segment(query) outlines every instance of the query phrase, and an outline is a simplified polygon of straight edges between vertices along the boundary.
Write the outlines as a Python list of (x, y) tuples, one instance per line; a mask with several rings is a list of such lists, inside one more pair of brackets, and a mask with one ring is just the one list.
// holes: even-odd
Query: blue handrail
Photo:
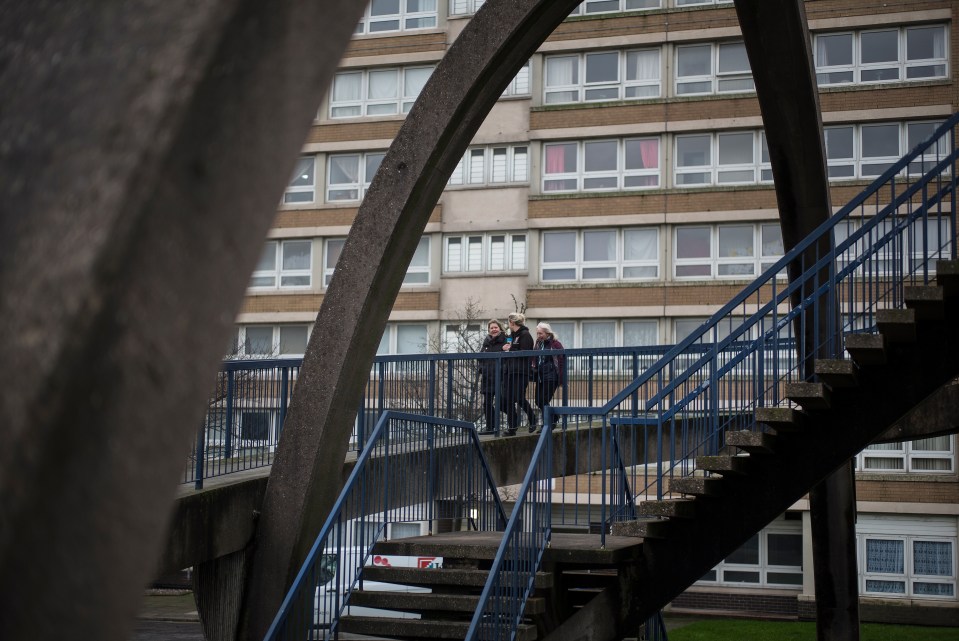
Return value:
[[(282, 604), (265, 639), (304, 639), (312, 629), (320, 628), (331, 638), (335, 637), (339, 620), (355, 587), (362, 581), (363, 568), (369, 560), (375, 543), (385, 534), (388, 523), (435, 520), (433, 505), (437, 500), (450, 499), (458, 511), (443, 518), (464, 520), (478, 530), (500, 530), (506, 523), (506, 514), (473, 426), (464, 422), (387, 411), (379, 420), (342, 491)], [(440, 474), (435, 452), (442, 452), (445, 463)]]

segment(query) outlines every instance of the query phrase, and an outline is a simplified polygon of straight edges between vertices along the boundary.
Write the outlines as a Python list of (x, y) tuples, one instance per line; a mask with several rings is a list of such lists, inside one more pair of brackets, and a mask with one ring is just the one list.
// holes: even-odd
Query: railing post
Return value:
[(437, 426), (429, 423), (427, 435), (428, 465), (428, 479), (427, 506), (428, 534), (433, 535), (433, 524), (434, 510), (436, 465), (434, 452), (435, 448), (435, 435)]
[(234, 401), (235, 389), (234, 379), (235, 373), (233, 370), (228, 370), (227, 375), (226, 415), (225, 421), (226, 423), (226, 430), (224, 450), (224, 458), (232, 458), (233, 454)]
[(288, 366), (283, 366), (281, 370), (281, 380), (279, 428), (280, 434), (282, 431), (288, 407), (289, 395), (290, 367)]
[(208, 419), (205, 417), (200, 429), (198, 430), (195, 451), (195, 475), (194, 484), (196, 490), (201, 490), (203, 486), (205, 455), (206, 426)]
[[(446, 406), (446, 418), (454, 418), (453, 413), (454, 383), (454, 371), (455, 367), (453, 358), (446, 358), (447, 380), (447, 386), (446, 397), (447, 401)], [(465, 421), (467, 417), (463, 416)]]
[(601, 446), (601, 497), (601, 548), (605, 548), (605, 534), (607, 519), (607, 497), (608, 455), (607, 429), (608, 425), (607, 416), (604, 415), (602, 419)]
[(494, 434), (499, 434), (500, 429), (501, 413), (507, 409), (503, 401), (502, 386), (502, 372), (505, 357), (501, 355), (495, 359), (495, 384), (493, 392), (495, 396), (494, 407), (494, 425), (486, 427), (489, 430), (493, 430)]
[(436, 406), (436, 360), (430, 360), (428, 368), (428, 394), (429, 398), (427, 406), (428, 408), (428, 416), (436, 416), (435, 410)]

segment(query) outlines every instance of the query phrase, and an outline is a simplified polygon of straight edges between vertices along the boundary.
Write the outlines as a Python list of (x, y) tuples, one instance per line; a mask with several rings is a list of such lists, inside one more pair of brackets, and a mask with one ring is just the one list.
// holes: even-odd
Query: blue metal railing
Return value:
[[(488, 641), (513, 639), (515, 632), (522, 620), (526, 602), (534, 589), (536, 573), (550, 540), (552, 529), (551, 479), (553, 475), (551, 430), (544, 429), (533, 454), (532, 461), (520, 489), (500, 545), (491, 567), (489, 577), (481, 595), (466, 637), (467, 641), (479, 640)], [(549, 407), (544, 422), (548, 424)]]
[(470, 529), (484, 531), (502, 530), (506, 523), (505, 513), (473, 426), (464, 422), (393, 412), (383, 414), (371, 434), (340, 496), (318, 536), (271, 626), (265, 639), (329, 639), (337, 637), (339, 618), (346, 608), (353, 590), (362, 584), (362, 568), (369, 562), (374, 544), (385, 536), (390, 523), (427, 521), (431, 524), (438, 520), (437, 502), (444, 501), (443, 518), (467, 523)]
[[(204, 479), (271, 465), (302, 359), (257, 359), (224, 362), (209, 401), (205, 420), (200, 429), (183, 475), (183, 483), (194, 483), (197, 489), (202, 488)], [(494, 412), (495, 425), (486, 427), (483, 408), (483, 385), (478, 373), (480, 363), (493, 362), (494, 389), (500, 389), (507, 359), (529, 359), (533, 354), (515, 352), (491, 354), (437, 354), (376, 356), (353, 430), (350, 450), (360, 451), (377, 421), (388, 410), (474, 422), (479, 428), (506, 429), (501, 412)], [(604, 404), (668, 351), (668, 346), (565, 350), (567, 375), (563, 385), (556, 393), (555, 403), (561, 405)]]
[[(953, 116), (922, 144), (898, 162), (695, 331), (602, 407), (557, 407), (555, 412), (576, 424), (599, 423), (620, 446), (620, 454), (628, 473), (628, 485), (638, 495), (659, 499), (672, 496), (669, 480), (694, 473), (696, 456), (715, 454), (723, 447), (727, 430), (760, 430), (753, 417), (756, 408), (786, 404), (784, 384), (808, 379), (813, 358), (841, 356), (846, 333), (874, 329), (877, 310), (903, 306), (905, 286), (929, 283), (934, 276), (936, 260), (956, 258), (956, 152), (953, 136), (959, 116)], [(602, 492), (601, 523), (607, 523), (622, 512), (613, 493)], [(797, 278), (787, 283), (780, 276), (791, 262), (798, 264)], [(622, 474), (619, 464), (604, 467), (603, 474), (613, 479)], [(557, 492), (563, 492), (566, 479), (557, 479)]]

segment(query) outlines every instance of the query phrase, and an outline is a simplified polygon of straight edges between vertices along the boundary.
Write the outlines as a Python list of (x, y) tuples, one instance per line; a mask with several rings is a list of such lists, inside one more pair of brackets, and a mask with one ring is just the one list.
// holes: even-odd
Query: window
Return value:
[(694, 95), (754, 91), (754, 84), (744, 42), (730, 42), (677, 46), (676, 51), (676, 69), (675, 90), (677, 95)]
[(437, 26), (437, 7), (436, 0), (371, 0), (363, 16), (357, 25), (355, 34), (365, 34), (433, 28)]
[(659, 186), (660, 151), (658, 138), (631, 138), (633, 139), (556, 143), (544, 144), (544, 165), (543, 192), (606, 191), (654, 188)]
[(692, 6), (733, 3), (733, 0), (674, 0), (675, 6), (678, 7)]
[(906, 518), (887, 515), (879, 516), (863, 515), (857, 524), (861, 589), (864, 595), (909, 597), (913, 598), (956, 599), (955, 530), (955, 518), (920, 517)]
[(544, 103), (551, 104), (586, 102), (659, 97), (661, 93), (660, 84), (661, 66), (659, 49), (620, 51), (603, 51), (569, 55), (548, 56), (545, 61), (545, 88)]
[(527, 267), (527, 237), (525, 233), (488, 233), (448, 236), (444, 240), (444, 273), (516, 271), (525, 271)]
[[(402, 285), (428, 285), (430, 281), (431, 262), (430, 257), (430, 236), (423, 236), (418, 244)], [(327, 239), (324, 266), (324, 287), (328, 287), (346, 239)]]
[(377, 355), (410, 354), (422, 354), (428, 352), (428, 333), (426, 324), (412, 323), (388, 323), (381, 338), (377, 351)]
[(679, 278), (732, 278), (753, 277), (776, 262), (783, 254), (783, 243), (779, 223), (767, 223), (757, 224), (747, 223), (710, 226), (679, 226), (674, 229), (674, 277)]
[(955, 450), (953, 437), (948, 435), (916, 440), (909, 442), (875, 444), (867, 446), (856, 458), (857, 469), (862, 472), (899, 473), (952, 473), (954, 469)]
[(477, 323), (452, 322), (445, 325), (442, 348), (443, 353), (468, 353), (479, 352), (482, 348), (483, 342), (487, 335), (483, 322)]
[(285, 241), (268, 241), (253, 274), (250, 285), (251, 288), (277, 288), (310, 287), (312, 282), (312, 240), (287, 240)]
[(755, 535), (703, 577), (700, 581), (728, 585), (758, 585), (799, 588), (802, 584), (802, 536), (799, 515), (790, 513), (774, 522)]
[(485, 0), (450, 0), (449, 9), (450, 16), (465, 15), (472, 15), (477, 11), (485, 4)]
[(470, 148), (454, 169), (448, 182), (450, 186), (465, 185), (485, 185), (515, 183), (527, 183), (529, 179), (528, 147), (524, 146), (495, 146)]
[(293, 175), (284, 194), (283, 204), (313, 203), (315, 199), (315, 157), (300, 157), (297, 162)]
[(586, 0), (579, 5), (568, 15), (572, 16), (581, 15), (639, 10), (660, 9), (663, 4), (663, 0)]
[[(592, 319), (580, 321), (549, 320), (554, 333), (567, 349), (579, 348), (628, 347), (655, 346), (660, 344), (658, 332), (658, 321), (653, 319), (597, 320)], [(625, 361), (632, 361), (628, 357)]]
[(362, 199), (385, 155), (384, 151), (336, 155), (329, 156), (327, 198), (328, 202), (347, 201), (357, 201)]
[(542, 237), (542, 267), (541, 278), (543, 282), (568, 281), (654, 280), (659, 277), (659, 244), (657, 228), (595, 230), (543, 232)]
[(310, 328), (306, 325), (242, 325), (237, 328), (236, 338), (237, 356), (246, 357), (276, 358), (285, 357), (300, 357), (305, 354)]
[(504, 91), (501, 97), (524, 96), (529, 95), (531, 91), (530, 76), (530, 63), (526, 62)]
[(342, 118), (391, 115), (408, 112), (432, 73), (434, 66), (376, 69), (339, 72), (335, 75), (330, 100), (330, 118)]
[[(906, 151), (913, 148), (929, 136), (941, 122), (894, 123), (873, 123), (858, 125), (844, 125), (825, 127), (824, 134), (829, 177), (833, 179), (853, 179), (877, 177), (894, 165)], [(909, 172), (919, 172), (931, 169), (946, 153), (937, 146), (933, 146), (923, 158), (910, 165)]]
[(773, 180), (763, 133), (759, 131), (731, 131), (727, 132), (675, 136), (675, 183), (677, 187), (694, 186), (750, 184)]
[(818, 84), (822, 86), (849, 84), (860, 84), (943, 78), (947, 76), (947, 37), (945, 25), (924, 25), (920, 26), (849, 32), (816, 34), (814, 41), (814, 53)]

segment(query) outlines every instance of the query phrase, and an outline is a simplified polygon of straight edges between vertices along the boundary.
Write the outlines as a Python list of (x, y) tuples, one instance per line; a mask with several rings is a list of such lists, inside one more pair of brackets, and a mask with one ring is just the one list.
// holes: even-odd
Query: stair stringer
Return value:
[(608, 615), (620, 619), (619, 630), (633, 630), (650, 615), (655, 613), (802, 497), (820, 481), (857, 454), (921, 401), (959, 374), (959, 337), (950, 337), (948, 322), (921, 322), (916, 343), (893, 344), (885, 366), (861, 366), (859, 386), (833, 390), (832, 408), (806, 412), (808, 426), (804, 431), (778, 434), (776, 453), (749, 456), (749, 470), (745, 476), (723, 479), (725, 492), (720, 496), (696, 497), (694, 518), (671, 519), (669, 536), (662, 539), (645, 539), (641, 559), (620, 569), (622, 593), (615, 606), (607, 606)]

